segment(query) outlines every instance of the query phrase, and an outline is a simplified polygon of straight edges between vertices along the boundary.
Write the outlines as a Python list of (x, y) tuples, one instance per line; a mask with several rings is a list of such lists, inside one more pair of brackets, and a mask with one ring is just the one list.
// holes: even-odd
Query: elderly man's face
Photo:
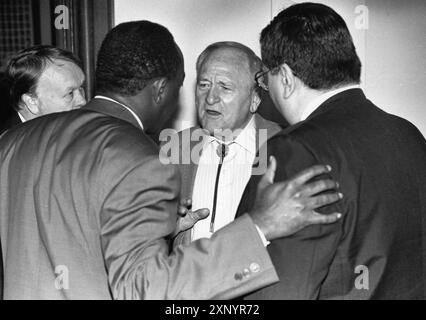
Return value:
[(68, 111), (83, 106), (86, 102), (83, 86), (85, 79), (84, 74), (80, 67), (71, 62), (63, 60), (54, 60), (54, 62), (48, 65), (40, 77), (37, 85), (36, 92), (37, 98), (39, 103), (40, 115), (43, 115), (56, 112)]
[(197, 76), (196, 97), (196, 103), (200, 125), (211, 134), (216, 130), (224, 130), (229, 129), (233, 131), (237, 129), (243, 129), (251, 117), (250, 106), (255, 103), (254, 98), (254, 81), (251, 74), (248, 60), (245, 54), (236, 49), (225, 48), (227, 49), (217, 49), (208, 55), (201, 66)]

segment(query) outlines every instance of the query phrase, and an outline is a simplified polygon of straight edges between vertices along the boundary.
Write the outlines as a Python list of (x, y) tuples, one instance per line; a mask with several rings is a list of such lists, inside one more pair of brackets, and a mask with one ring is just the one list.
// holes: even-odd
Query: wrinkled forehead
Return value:
[(42, 73), (39, 79), (37, 84), (37, 88), (40, 88), (40, 86), (49, 86), (51, 85), (56, 87), (60, 86), (66, 88), (70, 87), (74, 87), (82, 85), (85, 79), (85, 75), (80, 67), (74, 63), (66, 60), (54, 59), (53, 61), (48, 63)]
[(239, 77), (245, 77), (250, 81), (252, 77), (252, 72), (251, 67), (250, 60), (246, 53), (236, 48), (218, 48), (209, 53), (202, 62), (200, 69), (201, 74), (209, 71), (213, 68), (222, 70), (232, 75)]

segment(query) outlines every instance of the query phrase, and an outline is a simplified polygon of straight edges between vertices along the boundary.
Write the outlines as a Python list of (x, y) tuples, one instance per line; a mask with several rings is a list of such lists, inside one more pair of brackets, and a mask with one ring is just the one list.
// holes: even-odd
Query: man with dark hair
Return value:
[(80, 62), (71, 52), (47, 45), (38, 45), (21, 51), (10, 60), (7, 66), (5, 78), (9, 93), (9, 98), (6, 107), (15, 109), (15, 111), (10, 110), (7, 115), (0, 123), (0, 134), (4, 131), (18, 124), (50, 113), (66, 111), (83, 106), (86, 102), (84, 92), (83, 85), (85, 78)]
[[(293, 237), (272, 241), (268, 249), (279, 275), (280, 282), (250, 295), (253, 299), (425, 299), (425, 253), (423, 249), (426, 229), (426, 141), (417, 129), (407, 121), (383, 111), (370, 102), (359, 88), (361, 65), (345, 22), (334, 10), (321, 4), (301, 3), (281, 11), (261, 33), (261, 48), (263, 60), (268, 69), (258, 76), (259, 84), (268, 90), (276, 106), (293, 126), (283, 131), (268, 142), (268, 153), (277, 158), (276, 181), (286, 179), (302, 168), (318, 163), (331, 163), (333, 168), (332, 177), (338, 181), (345, 197), (341, 202), (322, 208), (321, 213), (344, 212), (344, 219), (333, 225), (308, 227)], [(239, 210), (245, 212), (250, 209), (258, 178), (254, 177), (250, 183)]]
[(314, 211), (316, 207), (339, 200), (337, 193), (313, 196), (318, 191), (335, 188), (335, 182), (305, 183), (314, 176), (331, 170), (324, 166), (313, 167), (285, 183), (271, 184), (276, 163), (273, 158), (259, 189), (259, 200), (250, 212), (217, 233), (214, 238), (179, 247), (170, 253), (168, 240), (176, 231), (177, 207), (180, 179), (175, 167), (161, 165), (157, 147), (144, 132), (154, 132), (171, 112), (184, 76), (182, 55), (167, 28), (147, 21), (136, 21), (119, 25), (109, 32), (100, 49), (96, 74), (98, 96), (81, 109), (40, 117), (6, 132), (0, 139), (0, 232), (4, 256), (5, 273), (4, 298), (9, 299), (184, 299), (232, 298), (278, 281), (263, 241), (290, 235), (313, 223), (331, 223), (340, 218), (338, 214), (323, 216)]

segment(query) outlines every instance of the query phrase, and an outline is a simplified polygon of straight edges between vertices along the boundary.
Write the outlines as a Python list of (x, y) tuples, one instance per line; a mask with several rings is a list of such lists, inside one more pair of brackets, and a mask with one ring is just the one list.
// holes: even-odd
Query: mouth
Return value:
[(217, 117), (221, 116), (221, 113), (217, 111), (213, 110), (206, 110), (206, 114), (211, 117)]

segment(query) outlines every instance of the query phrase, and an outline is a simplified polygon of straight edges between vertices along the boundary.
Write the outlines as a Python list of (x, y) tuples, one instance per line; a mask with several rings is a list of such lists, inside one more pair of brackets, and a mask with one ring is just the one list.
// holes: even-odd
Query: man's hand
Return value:
[[(334, 191), (338, 188), (338, 184), (332, 180), (320, 180), (307, 184), (308, 181), (314, 177), (331, 171), (331, 166), (317, 165), (301, 172), (289, 180), (273, 184), (276, 168), (276, 159), (271, 156), (267, 171), (258, 184), (255, 204), (253, 208), (249, 213), (255, 223), (261, 230), (264, 234), (267, 240), (271, 240), (291, 235), (312, 224), (328, 224), (336, 222), (341, 216), (340, 212), (327, 215), (322, 215), (314, 211), (315, 209), (335, 202), (341, 199), (344, 195)], [(315, 195), (326, 190), (334, 190), (331, 193)]]
[(181, 199), (178, 208), (178, 217), (177, 226), (175, 231), (173, 237), (177, 236), (181, 232), (183, 232), (193, 227), (197, 221), (207, 218), (209, 214), (209, 209), (205, 208), (194, 211), (190, 210), (192, 206), (192, 199)]

